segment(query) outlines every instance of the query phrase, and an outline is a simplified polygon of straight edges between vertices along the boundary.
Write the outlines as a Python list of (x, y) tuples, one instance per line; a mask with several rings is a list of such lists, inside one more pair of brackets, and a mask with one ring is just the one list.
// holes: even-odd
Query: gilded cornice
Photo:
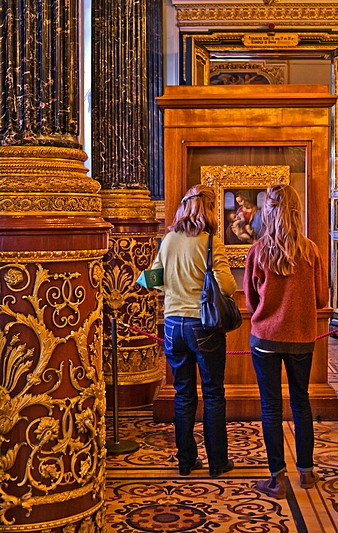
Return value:
[(37, 261), (42, 262), (63, 262), (84, 261), (102, 258), (106, 253), (108, 249), (98, 249), (96, 250), (58, 250), (54, 251), (50, 250), (28, 251), (0, 251), (0, 262), (36, 263)]
[(338, 18), (338, 3), (332, 3), (328, 4), (324, 3), (297, 3), (293, 4), (287, 3), (275, 3), (271, 1), (262, 3), (247, 3), (243, 4), (233, 3), (226, 4), (218, 2), (205, 4), (188, 3), (176, 5), (178, 26), (206, 26), (210, 27), (215, 26), (232, 26), (239, 23), (249, 26), (256, 26), (264, 21), (272, 22), (275, 24), (293, 26), (331, 26), (335, 25)]

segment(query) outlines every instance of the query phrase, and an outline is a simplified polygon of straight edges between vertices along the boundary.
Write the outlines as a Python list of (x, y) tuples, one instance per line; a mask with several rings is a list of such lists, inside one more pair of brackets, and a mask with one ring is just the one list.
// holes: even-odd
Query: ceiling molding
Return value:
[(233, 26), (261, 26), (268, 22), (279, 26), (297, 27), (308, 26), (319, 28), (331, 28), (337, 25), (338, 17), (338, 2), (283, 2), (279, 0), (264, 0), (252, 2), (207, 2), (193, 2), (178, 0), (171, 0), (177, 11), (177, 26), (182, 27), (215, 27), (219, 28)]

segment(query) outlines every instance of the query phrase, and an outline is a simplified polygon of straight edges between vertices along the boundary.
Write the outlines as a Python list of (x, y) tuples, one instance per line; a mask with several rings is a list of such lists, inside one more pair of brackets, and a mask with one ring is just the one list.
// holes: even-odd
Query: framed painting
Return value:
[(260, 236), (262, 227), (260, 214), (267, 188), (274, 184), (290, 184), (290, 167), (286, 165), (274, 166), (269, 165), (255, 166), (225, 166), (201, 166), (201, 183), (211, 186), (215, 189), (216, 197), (216, 206), (218, 218), (218, 234), (226, 245), (231, 268), (244, 268), (249, 246)]
[(287, 67), (286, 63), (277, 63), (264, 61), (248, 62), (222, 61), (210, 61), (209, 85), (253, 85), (276, 84), (283, 84), (287, 83)]

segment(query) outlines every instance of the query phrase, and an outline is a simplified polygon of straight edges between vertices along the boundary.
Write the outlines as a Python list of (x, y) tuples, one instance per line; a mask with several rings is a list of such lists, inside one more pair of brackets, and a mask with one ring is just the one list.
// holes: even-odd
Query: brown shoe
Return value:
[(256, 489), (259, 491), (277, 499), (282, 499), (286, 498), (286, 489), (285, 476), (285, 472), (280, 472), (277, 476), (273, 476), (268, 480), (259, 480), (256, 484)]
[(301, 488), (308, 489), (313, 487), (319, 480), (319, 475), (313, 471), (308, 471), (306, 472), (300, 472), (300, 484)]

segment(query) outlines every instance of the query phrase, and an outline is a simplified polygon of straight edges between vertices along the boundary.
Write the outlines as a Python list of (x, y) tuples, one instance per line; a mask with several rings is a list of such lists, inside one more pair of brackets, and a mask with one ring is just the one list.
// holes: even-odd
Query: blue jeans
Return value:
[(197, 365), (199, 370), (204, 404), (203, 425), (205, 446), (210, 468), (226, 466), (228, 459), (228, 447), (225, 415), (224, 376), (226, 353), (226, 339), (224, 333), (207, 333), (202, 327), (200, 319), (174, 316), (165, 318), (165, 330), (164, 349), (166, 357), (171, 367), (174, 379), (174, 385), (176, 392), (174, 401), (175, 415), (175, 431), (178, 460), (180, 467), (189, 467), (193, 465), (198, 455), (194, 432), (195, 417), (198, 403), (197, 386)]
[(287, 374), (291, 406), (295, 429), (296, 453), (297, 460), (296, 464), (298, 471), (310, 471), (313, 467), (314, 432), (311, 408), (308, 393), (308, 389), (312, 360), (312, 353), (300, 354), (264, 353), (252, 347), (252, 357), (260, 392), (262, 412), (262, 422), (263, 434), (267, 452), (269, 468), (272, 475), (276, 475), (281, 472), (286, 470), (286, 465), (284, 457), (284, 448), (281, 377), (283, 360)]

